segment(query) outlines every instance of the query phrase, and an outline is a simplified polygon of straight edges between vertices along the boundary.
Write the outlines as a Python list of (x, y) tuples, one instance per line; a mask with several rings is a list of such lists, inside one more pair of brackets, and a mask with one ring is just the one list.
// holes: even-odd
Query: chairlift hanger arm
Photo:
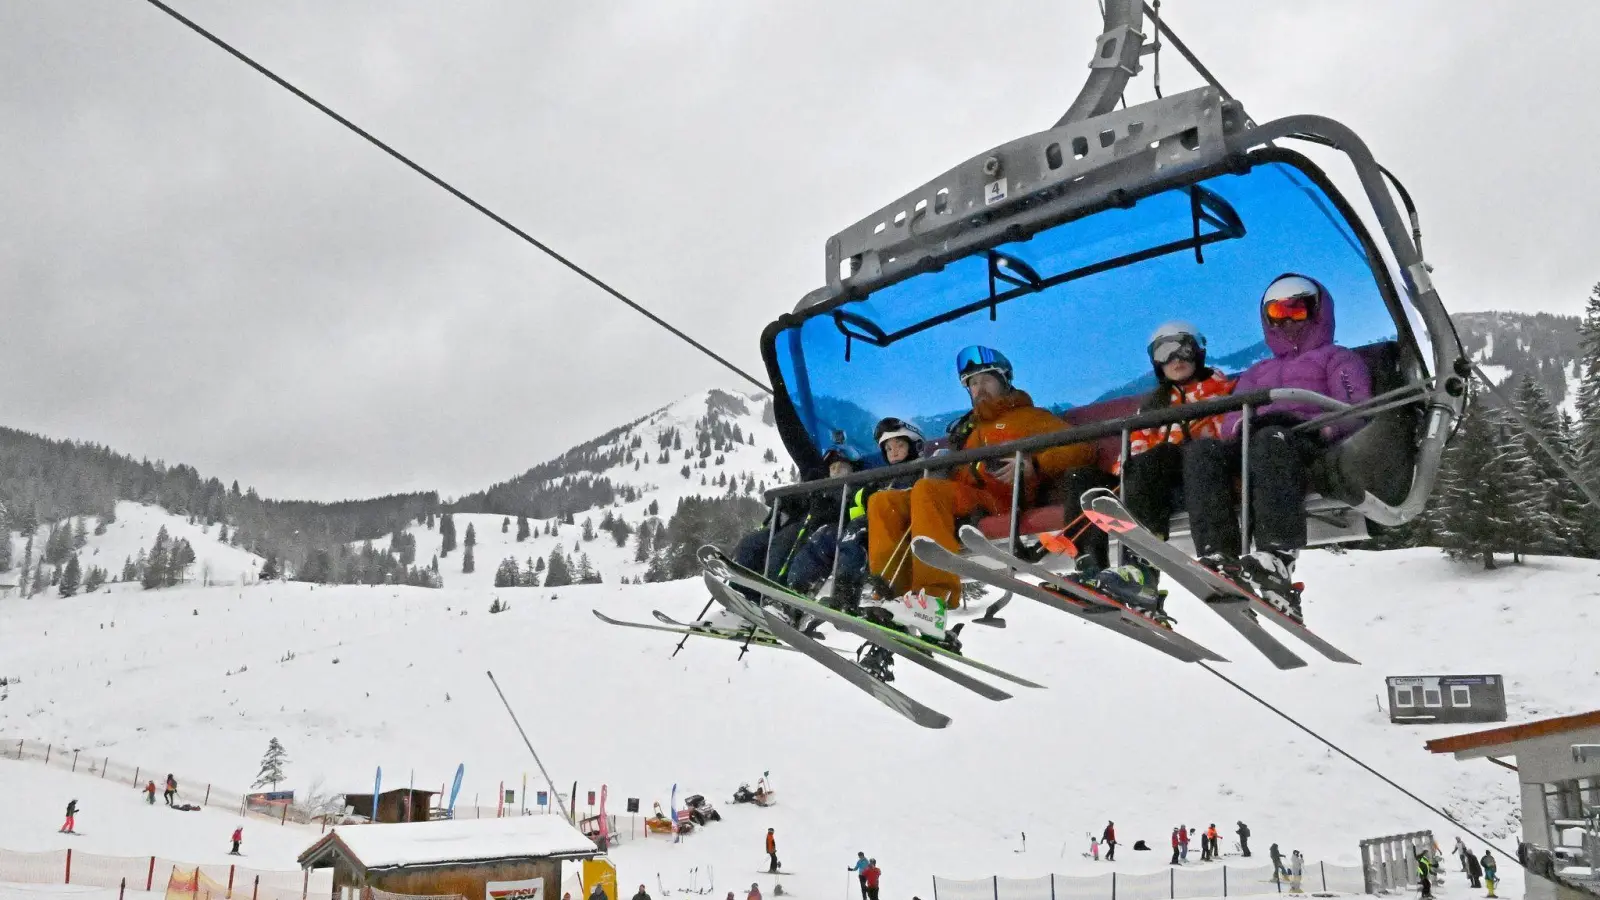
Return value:
[(1123, 96), (1128, 81), (1139, 73), (1144, 37), (1142, 31), (1145, 8), (1140, 0), (1105, 0), (1103, 21), (1105, 31), (1097, 38), (1095, 54), (1089, 65), (1090, 75), (1077, 97), (1057, 122), (1056, 127), (1102, 115), (1111, 111)]

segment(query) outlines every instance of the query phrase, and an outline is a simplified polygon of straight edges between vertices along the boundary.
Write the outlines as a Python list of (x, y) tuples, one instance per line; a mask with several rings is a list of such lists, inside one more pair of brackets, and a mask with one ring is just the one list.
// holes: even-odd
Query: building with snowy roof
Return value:
[(1459, 760), (1485, 759), (1516, 773), (1520, 785), (1523, 833), (1519, 853), (1529, 871), (1525, 894), (1527, 900), (1561, 900), (1600, 897), (1600, 709), (1596, 711), (1529, 722), (1428, 741), (1425, 746), (1431, 753), (1451, 753)]
[[(503, 818), (341, 826), (319, 839), (297, 858), (303, 869), (333, 868), (333, 893), (367, 888), (407, 895), (460, 895), (468, 900), (490, 900), (491, 888), (516, 884), (515, 897), (552, 900), (560, 890), (562, 861), (587, 859), (601, 854), (595, 843), (560, 815), (532, 815)], [(497, 888), (494, 897), (513, 896)]]

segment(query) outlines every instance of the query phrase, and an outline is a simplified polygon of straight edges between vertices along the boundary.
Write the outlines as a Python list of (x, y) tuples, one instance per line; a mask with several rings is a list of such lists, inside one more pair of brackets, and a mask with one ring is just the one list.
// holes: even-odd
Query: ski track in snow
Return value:
[[(707, 794), (725, 817), (679, 842), (628, 840), (613, 852), (623, 889), (686, 886), (691, 867), (715, 870), (717, 897), (758, 880), (770, 894), (761, 840), (775, 827), (788, 891), (813, 898), (855, 889), (842, 869), (863, 849), (883, 866), (885, 896), (922, 895), (931, 874), (960, 878), (1103, 873), (1111, 866), (1082, 859), (1088, 835), (1117, 820), (1120, 872), (1164, 870), (1166, 836), (1177, 822), (1231, 832), (1237, 819), (1249, 822), (1258, 856), (1274, 841), (1315, 861), (1355, 863), (1361, 838), (1430, 827), (1447, 848), (1456, 830), (1201, 670), (1020, 598), (1006, 610), (1009, 629), (968, 628), (968, 653), (1050, 687), (992, 704), (906, 665), (895, 685), (955, 718), (944, 732), (919, 730), (801, 656), (694, 639), (673, 659), (674, 636), (605, 626), (589, 610), (649, 622), (652, 607), (686, 619), (707, 600), (697, 580), (625, 587), (615, 582), (644, 568), (605, 534), (583, 545), (608, 583), (559, 589), (491, 587), (501, 557), (546, 556), (553, 539), (500, 533), (500, 516), (459, 516), (458, 535), (477, 525), (477, 573), (459, 573), (459, 551), (441, 563), (446, 589), (276, 584), (145, 591), (128, 584), (65, 600), (49, 594), (0, 602), (0, 675), (21, 677), (0, 703), (0, 737), (37, 739), (235, 790), (249, 789), (269, 737), (284, 741), (290, 788), (366, 792), (380, 764), (386, 785), (438, 789), (465, 762), (461, 806), (492, 806), (499, 787), (539, 789), (538, 773), (483, 673), (492, 668), (561, 791), (608, 789), (623, 831), (643, 827), (622, 811), (627, 796), (667, 805), (670, 791)], [(1185, 633), (1232, 658), (1224, 672), (1419, 794), (1510, 847), (1516, 841), (1518, 798), (1513, 773), (1425, 753), (1422, 741), (1472, 726), (1391, 726), (1382, 707), (1385, 675), (1492, 672), (1506, 676), (1512, 721), (1576, 712), (1600, 691), (1590, 618), (1600, 562), (1545, 558), (1487, 573), (1427, 549), (1304, 555), (1308, 622), (1366, 664), (1277, 672), (1195, 599), (1176, 592), (1168, 605)], [(0, 760), (0, 785), (13, 807), (0, 821), (0, 848), (57, 849), (225, 863), (226, 836), (240, 820), (219, 810), (182, 814), (146, 807), (136, 791), (37, 765)], [(83, 551), (115, 562), (149, 544), (159, 523), (190, 539), (220, 579), (256, 560), (157, 510), (123, 504), (117, 525)], [(249, 866), (287, 870), (317, 831), (245, 820)], [(635, 525), (652, 497), (667, 518), (680, 495), (709, 490), (680, 477), (682, 450), (669, 465), (645, 464), (636, 477), (662, 487), (620, 510)], [(772, 484), (788, 467), (760, 461), (777, 440), (755, 405), (740, 426), (758, 436), (728, 460)], [(781, 803), (767, 810), (728, 803), (734, 788), (770, 769)], [(640, 427), (693, 424), (704, 396), (670, 407)], [(55, 834), (67, 799), (80, 799), (79, 838)], [(419, 561), (437, 549), (438, 531), (417, 528)], [(1506, 895), (1520, 896), (1520, 876), (1506, 865)], [(0, 886), (0, 900), (39, 892)], [(511, 603), (507, 613), (486, 613), (493, 597)], [(1128, 850), (1141, 837), (1157, 852)]]

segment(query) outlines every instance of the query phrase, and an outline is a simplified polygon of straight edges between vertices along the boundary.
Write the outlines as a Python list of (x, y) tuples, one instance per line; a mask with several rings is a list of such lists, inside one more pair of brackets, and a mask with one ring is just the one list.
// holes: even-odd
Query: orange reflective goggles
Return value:
[(1311, 317), (1314, 309), (1314, 295), (1302, 294), (1268, 301), (1264, 307), (1266, 317), (1272, 322), (1305, 321)]

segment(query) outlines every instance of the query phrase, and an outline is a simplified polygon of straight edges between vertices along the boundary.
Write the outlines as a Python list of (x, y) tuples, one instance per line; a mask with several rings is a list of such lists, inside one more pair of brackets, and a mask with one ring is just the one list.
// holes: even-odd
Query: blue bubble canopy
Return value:
[(1298, 153), (1267, 147), (1248, 154), (1230, 171), (1095, 211), (915, 274), (863, 296), (845, 295), (787, 314), (767, 328), (762, 341), (764, 359), (778, 389), (777, 417), (787, 447), (804, 472), (813, 472), (825, 449), (841, 441), (871, 448), (874, 422), (889, 415), (915, 422), (933, 438), (970, 405), (953, 367), (958, 350), (977, 343), (1003, 351), (1015, 366), (1015, 382), (1039, 405), (1061, 412), (1112, 398), (1147, 394), (1155, 382), (1146, 347), (1156, 326), (1174, 319), (1192, 323), (1207, 337), (1208, 363), (1232, 374), (1267, 356), (1257, 309), (1262, 292), (1277, 275), (1297, 271), (1325, 284), (1336, 302), (1336, 341), (1348, 347), (1388, 344), (1403, 381), (1421, 380), (1433, 356), (1416, 312), (1396, 289), (1383, 259), (1360, 220), (1319, 169)]

